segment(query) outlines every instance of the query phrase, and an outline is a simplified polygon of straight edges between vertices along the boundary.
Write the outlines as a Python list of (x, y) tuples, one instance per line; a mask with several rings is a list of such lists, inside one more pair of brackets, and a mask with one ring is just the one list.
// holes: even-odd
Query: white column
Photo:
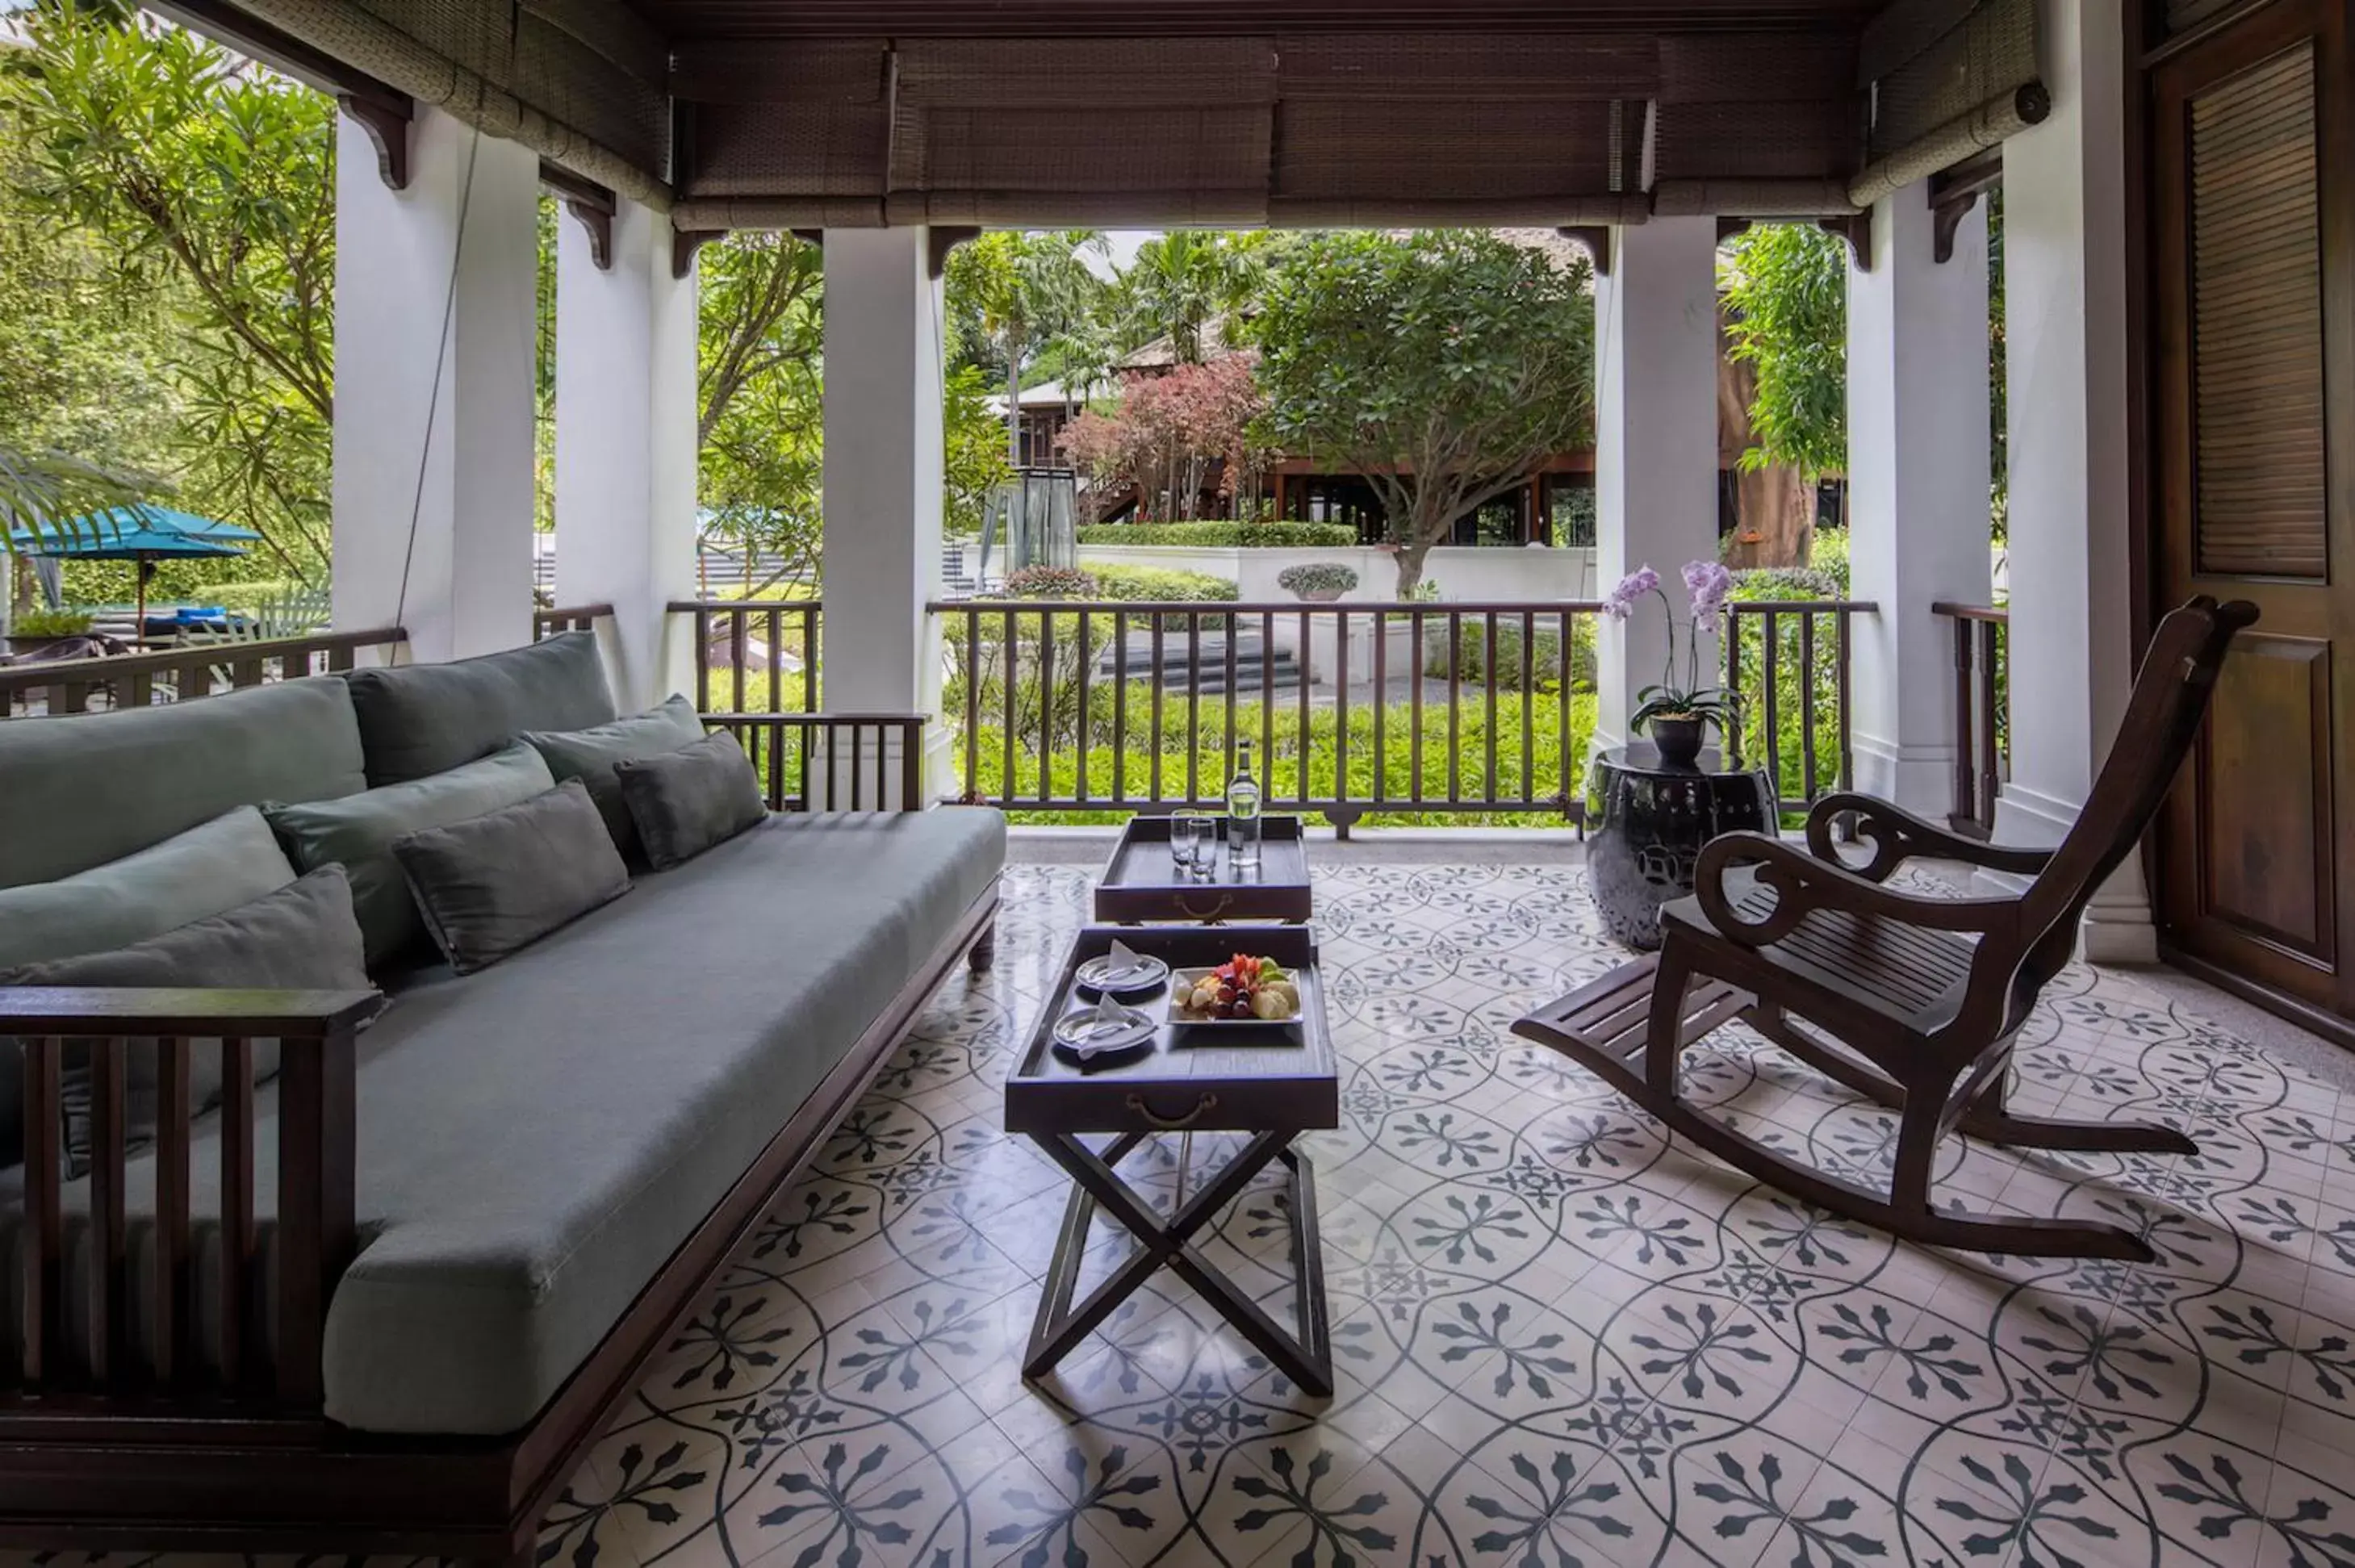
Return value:
[[(2132, 680), (2126, 293), (2129, 278), (2125, 197), (2124, 46), (2116, 0), (2039, 0), (2052, 110), (2049, 119), (2005, 144), (2006, 263), (2009, 437), (2009, 577), (2012, 781), (1999, 795), (1996, 833), (2003, 842), (2054, 844), (2073, 822), (2114, 739)], [(2139, 859), (2131, 857), (2089, 910), (2083, 941), (2088, 956), (2124, 962), (2155, 961), (2156, 944)]]
[(533, 500), (538, 156), (519, 144), (478, 133), (443, 112), (421, 107), (412, 129), (410, 185), (398, 193), (380, 182), (373, 144), (353, 121), (339, 121), (337, 170), (336, 381), (333, 441), (334, 620), (344, 630), (405, 624), (411, 660), (438, 661), (521, 645), (531, 638), (531, 519)]
[(1856, 774), (1860, 788), (1937, 822), (1950, 810), (1955, 758), (1953, 628), (1930, 613), (1935, 601), (1985, 604), (1990, 592), (1990, 546), (1987, 233), (1984, 207), (1964, 219), (1949, 261), (1936, 263), (1927, 182), (1918, 183), (1879, 203), (1872, 215), (1873, 271), (1850, 267), (1848, 288), (1848, 383), (1851, 594), (1879, 605), (1879, 613), (1855, 619), (1852, 667)]
[(948, 739), (938, 720), (942, 678), (941, 640), (925, 605), (939, 591), (942, 555), (943, 339), (941, 284), (928, 274), (927, 229), (828, 229), (825, 236), (826, 349), (821, 707), (829, 711), (933, 713), (927, 764), (927, 792), (938, 791)]
[(687, 685), (692, 626), (671, 627), (666, 604), (693, 596), (698, 460), (698, 280), (672, 277), (672, 227), (665, 216), (623, 198), (613, 219), (610, 270), (595, 267), (587, 231), (568, 215), (559, 219), (557, 297), (555, 485), (557, 602), (565, 605), (611, 603), (615, 611), (606, 651), (617, 700), (625, 711), (645, 708)]
[[(1715, 560), (1718, 553), (1716, 219), (1700, 217), (1667, 219), (1614, 230), (1612, 275), (1597, 279), (1597, 578), (1603, 592), (1644, 563), (1658, 571), (1680, 615), (1686, 607), (1678, 570), (1690, 560)], [(1664, 619), (1656, 602), (1639, 608), (1626, 627), (1606, 623), (1599, 637), (1597, 746), (1623, 743), (1637, 690), (1660, 681), (1669, 648)], [(1711, 685), (1720, 669), (1714, 639), (1704, 639), (1702, 685)]]

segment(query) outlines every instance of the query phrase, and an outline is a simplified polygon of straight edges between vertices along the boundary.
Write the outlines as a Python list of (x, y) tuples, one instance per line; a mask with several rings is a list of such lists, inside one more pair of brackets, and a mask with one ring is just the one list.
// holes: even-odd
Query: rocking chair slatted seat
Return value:
[[(1696, 864), (1696, 894), (1664, 907), (1662, 952), (1620, 967), (1515, 1024), (1515, 1033), (1565, 1052), (1675, 1130), (1748, 1174), (1831, 1211), (1924, 1243), (2020, 1255), (2151, 1260), (2150, 1247), (2130, 1229), (2097, 1221), (1984, 1214), (1932, 1205), (1929, 1187), (1937, 1144), (1953, 1130), (2024, 1147), (2190, 1154), (2197, 1147), (2179, 1130), (2149, 1123), (2073, 1121), (2017, 1114), (2007, 1103), (2011, 1049), (2043, 988), (2069, 961), (2086, 902), (2141, 839), (2195, 740), (2231, 638), (2257, 617), (2254, 606), (2200, 597), (2168, 614), (2154, 635), (2112, 751), (2070, 835), (2052, 851), (2012, 849), (1970, 840), (1871, 797), (1846, 793), (1819, 801), (1807, 816), (1805, 850), (1763, 834), (1733, 833), (1710, 842)], [(1684, 1049), (1736, 1018), (1825, 1075), (1899, 1114), (1894, 1162), (1886, 1193), (1812, 1167), (1755, 1140), (1682, 1097), (1678, 1072)], [(1939, 898), (1910, 895), (1884, 884), (1906, 859), (1933, 856), (2034, 880), (2019, 897)], [(1842, 859), (1833, 830), (1846, 817), (1871, 853), (1859, 864)]]

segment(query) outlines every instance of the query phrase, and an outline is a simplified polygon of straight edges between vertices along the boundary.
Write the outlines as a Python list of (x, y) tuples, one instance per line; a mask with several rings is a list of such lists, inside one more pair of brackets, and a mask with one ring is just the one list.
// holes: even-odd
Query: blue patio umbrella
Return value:
[(12, 544), (25, 553), (55, 558), (131, 560), (137, 563), (137, 612), (142, 636), (144, 633), (147, 586), (156, 562), (163, 560), (242, 556), (247, 544), (261, 540), (260, 533), (236, 525), (144, 503), (112, 508), (59, 522), (18, 526), (11, 530)]

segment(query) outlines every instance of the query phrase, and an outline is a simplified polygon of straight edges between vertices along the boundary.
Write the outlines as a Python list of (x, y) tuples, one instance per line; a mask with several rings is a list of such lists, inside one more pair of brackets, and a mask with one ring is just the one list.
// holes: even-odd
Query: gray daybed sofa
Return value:
[[(156, 1143), (118, 1151), (101, 1123), (91, 1176), (29, 1181), (59, 1155), (41, 1106), (61, 1048), (16, 1051), (23, 1139), (0, 1185), (16, 1375), (0, 1394), (0, 1542), (414, 1551), (502, 1558), (527, 1551), (538, 1517), (671, 1320), (862, 1091), (925, 997), (965, 952), (986, 964), (1006, 833), (996, 812), (951, 809), (772, 816), (672, 870), (636, 873), (629, 891), (488, 968), (462, 976), (442, 963), (371, 966), (385, 997), (0, 990), (0, 1036), (129, 1037), (115, 1071), (162, 1035), (189, 1037), (200, 1086), (224, 1035), (275, 1036), (284, 1072), (254, 1088), (250, 1138), (235, 1088), (176, 1134), (167, 1095)], [(614, 718), (591, 635), (579, 633), (480, 661), (294, 681), (172, 708), (0, 724), (0, 961), (9, 956), (8, 915), (69, 891), (88, 900), (61, 923), (123, 933), (186, 910), (188, 867), (155, 895), (131, 857), (246, 805), (336, 799), (485, 757), (528, 731), (579, 730)], [(158, 1191), (158, 1162), (182, 1167), (186, 1197)], [(224, 1282), (224, 1253), (253, 1260)]]

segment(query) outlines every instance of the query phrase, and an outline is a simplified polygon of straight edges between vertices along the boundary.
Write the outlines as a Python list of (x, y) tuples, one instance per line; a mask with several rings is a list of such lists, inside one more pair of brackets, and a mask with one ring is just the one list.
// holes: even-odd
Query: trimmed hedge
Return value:
[(1166, 569), (1097, 565), (1086, 569), (1096, 581), (1097, 597), (1109, 601), (1146, 603), (1235, 602), (1241, 597), (1237, 582), (1207, 573)]
[(1076, 531), (1081, 545), (1114, 546), (1162, 546), (1210, 549), (1310, 548), (1353, 548), (1362, 542), (1355, 528), (1342, 524), (1221, 522), (1195, 522), (1163, 524), (1116, 524), (1082, 527)]

